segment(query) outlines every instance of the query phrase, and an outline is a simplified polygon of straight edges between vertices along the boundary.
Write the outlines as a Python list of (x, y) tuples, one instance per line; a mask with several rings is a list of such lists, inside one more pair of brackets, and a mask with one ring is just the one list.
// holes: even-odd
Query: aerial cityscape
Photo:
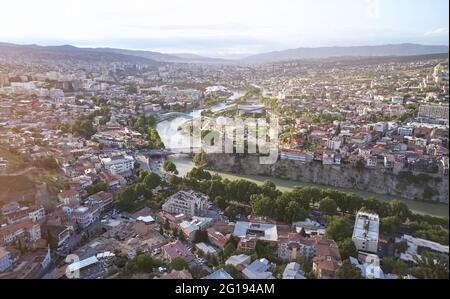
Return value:
[[(448, 0), (408, 1), (367, 0), (314, 1), (233, 1), (212, 5), (210, 1), (130, 1), (126, 8), (123, 1), (80, 1), (62, 8), (47, 0), (10, 2), (3, 7), (11, 13), (0, 20), (0, 26), (11, 29), (0, 34), (0, 279), (91, 279), (258, 280), (365, 279), (449, 279), (449, 83)], [(269, 285), (261, 285), (245, 292), (270, 293)], [(421, 15), (419, 23), (412, 19), (407, 14)], [(28, 12), (18, 11), (24, 5), (30, 5)]]

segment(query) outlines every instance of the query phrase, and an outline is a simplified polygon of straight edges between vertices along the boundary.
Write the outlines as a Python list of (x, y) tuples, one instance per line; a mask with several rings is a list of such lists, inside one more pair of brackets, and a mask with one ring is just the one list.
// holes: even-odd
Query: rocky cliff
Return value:
[(203, 157), (204, 161), (207, 162), (208, 168), (212, 170), (250, 175), (257, 175), (292, 180), (307, 183), (311, 183), (335, 187), (353, 189), (381, 194), (385, 194), (411, 200), (436, 201), (448, 204), (449, 188), (449, 183), (448, 178), (437, 175), (423, 174), (414, 174), (410, 172), (405, 172), (397, 174), (381, 169), (363, 169), (359, 170), (352, 165), (330, 166), (324, 166), (320, 162), (302, 163), (298, 161), (280, 160), (275, 164), (271, 165), (260, 165), (258, 156), (252, 155), (243, 156), (226, 154), (208, 154)]

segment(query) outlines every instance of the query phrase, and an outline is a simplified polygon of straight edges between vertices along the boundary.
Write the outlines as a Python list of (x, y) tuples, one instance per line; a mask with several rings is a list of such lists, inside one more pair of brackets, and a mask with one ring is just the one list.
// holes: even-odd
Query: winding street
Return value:
[(34, 167), (29, 167), (21, 171), (12, 173), (0, 173), (0, 177), (11, 177), (20, 176), (25, 174), (34, 169)]

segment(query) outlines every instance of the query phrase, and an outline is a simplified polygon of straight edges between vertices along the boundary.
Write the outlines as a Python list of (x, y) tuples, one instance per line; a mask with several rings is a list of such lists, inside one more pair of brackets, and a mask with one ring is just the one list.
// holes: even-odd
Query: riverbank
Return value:
[[(266, 180), (272, 181), (280, 191), (291, 191), (295, 186), (304, 187), (314, 187), (322, 189), (333, 189), (341, 191), (354, 193), (364, 198), (374, 197), (378, 200), (386, 202), (397, 199), (403, 202), (415, 213), (440, 217), (449, 217), (449, 206), (444, 204), (438, 204), (402, 199), (394, 196), (377, 194), (369, 192), (351, 189), (333, 187), (316, 184), (306, 183), (257, 175), (249, 175), (218, 171), (210, 171), (211, 173), (215, 173), (229, 180), (235, 180), (244, 179), (261, 185)], [(168, 158), (175, 163), (180, 174), (180, 176), (185, 176), (194, 166), (194, 165), (190, 158), (186, 155), (175, 155)]]
[(449, 206), (445, 204), (437, 204), (403, 199), (392, 196), (386, 195), (374, 194), (374, 193), (357, 190), (334, 187), (305, 183), (268, 177), (253, 175), (245, 175), (214, 171), (210, 171), (227, 179), (232, 180), (244, 179), (258, 184), (262, 184), (266, 180), (272, 181), (281, 192), (290, 191), (296, 187), (313, 187), (321, 189), (332, 189), (347, 192), (351, 192), (365, 198), (373, 197), (382, 202), (391, 201), (397, 199), (405, 203), (409, 207), (411, 211), (415, 213), (440, 217), (449, 217)]

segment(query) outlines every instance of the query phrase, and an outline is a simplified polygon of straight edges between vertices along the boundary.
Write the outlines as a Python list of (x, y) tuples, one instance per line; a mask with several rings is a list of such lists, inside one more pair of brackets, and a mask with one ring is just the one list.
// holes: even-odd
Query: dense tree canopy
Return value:
[(165, 160), (163, 164), (163, 167), (164, 171), (169, 172), (176, 174), (178, 174), (178, 172), (175, 164), (170, 160)]
[(335, 201), (331, 198), (330, 197), (326, 197), (319, 201), (319, 210), (327, 215), (335, 215), (337, 211), (337, 205)]
[(335, 271), (334, 275), (332, 276), (336, 279), (362, 279), (361, 270), (355, 266), (350, 263), (350, 261), (344, 261), (341, 267)]
[(329, 217), (327, 222), (326, 231), (326, 236), (331, 239), (337, 241), (335, 242), (340, 242), (352, 237), (353, 228), (352, 227), (345, 219), (335, 216), (337, 217)]

